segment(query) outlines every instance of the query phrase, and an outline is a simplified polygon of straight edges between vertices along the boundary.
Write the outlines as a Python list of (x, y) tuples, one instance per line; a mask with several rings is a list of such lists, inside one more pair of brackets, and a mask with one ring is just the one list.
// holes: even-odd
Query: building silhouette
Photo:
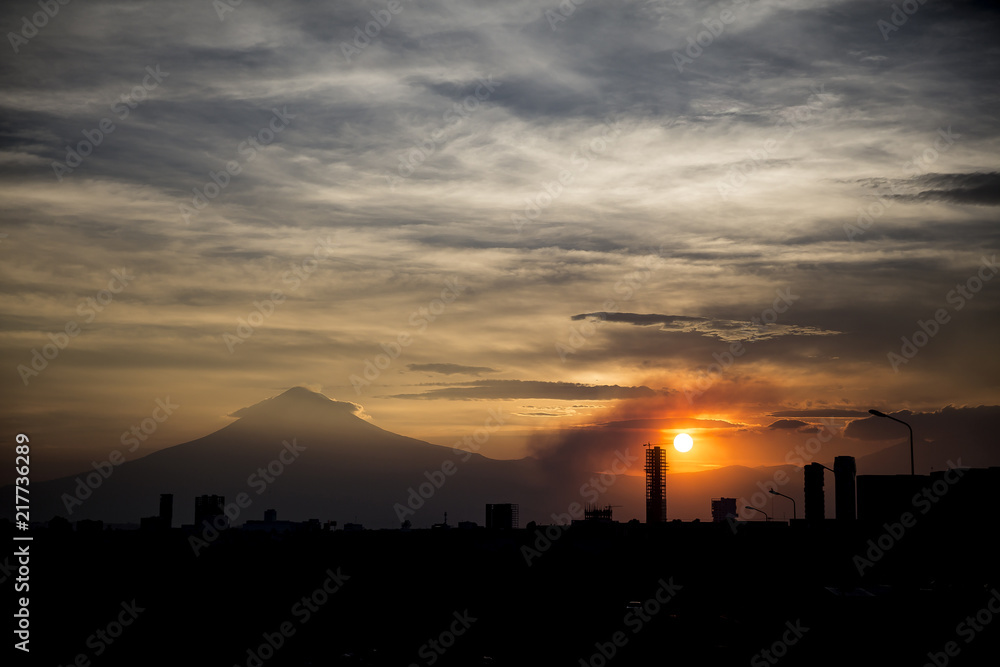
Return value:
[(834, 461), (835, 483), (835, 501), (836, 519), (843, 521), (855, 521), (857, 517), (856, 482), (856, 465), (855, 458), (850, 456), (837, 456)]
[(995, 504), (996, 489), (1000, 486), (1000, 467), (980, 468), (949, 467), (926, 475), (901, 474), (895, 475), (861, 475), (857, 477), (857, 504), (859, 521), (870, 522), (877, 525), (900, 522), (906, 512), (918, 518), (926, 515), (952, 529), (978, 531), (982, 522), (989, 521), (990, 510)]
[(804, 467), (804, 475), (805, 519), (811, 522), (822, 522), (825, 518), (824, 474), (826, 469), (821, 464), (814, 462)]
[(277, 511), (274, 509), (267, 509), (264, 513), (264, 522), (273, 522), (277, 521)]
[(519, 504), (505, 503), (503, 504), (486, 504), (486, 515), (485, 524), (487, 529), (515, 529), (519, 528)]
[(140, 529), (145, 530), (168, 530), (172, 527), (173, 507), (173, 494), (160, 494), (159, 508), (159, 512), (158, 516), (140, 517)]
[(666, 473), (669, 467), (664, 455), (664, 450), (659, 446), (651, 446), (647, 444), (645, 467), (646, 477), (646, 524), (666, 523)]
[(195, 508), (194, 525), (200, 529), (206, 520), (211, 525), (224, 525), (227, 520), (224, 512), (225, 500), (224, 496), (214, 495), (203, 495), (195, 497)]
[(173, 519), (173, 494), (160, 494), (159, 513), (159, 518), (164, 529), (168, 529), (172, 527)]
[(922, 475), (900, 474), (896, 475), (861, 475), (857, 477), (857, 517), (859, 521), (878, 523), (899, 521), (902, 514), (908, 511), (914, 513), (915, 508), (913, 501), (914, 496), (920, 493), (921, 489), (930, 485), (930, 477)]
[(613, 510), (611, 505), (602, 506), (587, 504), (584, 510), (584, 521), (592, 522), (595, 521), (612, 522), (612, 512)]
[(734, 519), (738, 516), (737, 507), (737, 499), (723, 497), (721, 498), (713, 498), (711, 501), (712, 521), (716, 523), (724, 522), (731, 518)]

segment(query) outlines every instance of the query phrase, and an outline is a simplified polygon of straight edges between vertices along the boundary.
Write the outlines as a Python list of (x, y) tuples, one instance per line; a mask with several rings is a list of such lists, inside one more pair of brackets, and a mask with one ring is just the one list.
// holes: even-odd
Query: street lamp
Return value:
[(877, 417), (887, 418), (905, 425), (909, 430), (910, 448), (911, 470), (911, 475), (915, 474), (914, 469), (913, 446), (913, 431), (911, 426), (906, 422), (874, 409), (871, 409), (867, 412)]
[(773, 489), (768, 489), (769, 493), (785, 497), (791, 500), (793, 504), (793, 520), (797, 520), (796, 508), (796, 504), (795, 499), (783, 493), (777, 492)]
[(747, 505), (746, 504), (745, 509), (755, 510), (755, 511), (759, 512), (765, 516), (765, 521), (769, 521), (770, 519), (769, 515), (765, 512), (759, 508)]

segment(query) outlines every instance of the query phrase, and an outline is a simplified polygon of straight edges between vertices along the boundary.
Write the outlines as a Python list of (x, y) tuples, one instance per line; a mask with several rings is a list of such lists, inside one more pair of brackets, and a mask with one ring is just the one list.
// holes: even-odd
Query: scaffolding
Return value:
[(669, 468), (669, 464), (665, 459), (663, 449), (659, 446), (652, 446), (647, 444), (645, 467), (646, 479), (646, 524), (666, 523), (666, 474)]

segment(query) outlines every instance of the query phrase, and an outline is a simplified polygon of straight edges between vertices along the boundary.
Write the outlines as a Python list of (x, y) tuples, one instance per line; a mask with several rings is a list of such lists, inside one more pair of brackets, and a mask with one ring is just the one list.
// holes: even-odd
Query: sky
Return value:
[[(906, 436), (889, 430), (874, 438), (849, 425), (872, 408), (936, 415), (935, 429), (958, 438), (956, 416), (997, 425), (998, 381), (1000, 146), (996, 5), (977, 2), (888, 3), (863, 1), (567, 2), (436, 0), (297, 2), (68, 2), (42, 13), (37, 2), (7, 2), (0, 12), (0, 239), (3, 438), (30, 433), (38, 479), (77, 471), (117, 449), (130, 459), (204, 435), (232, 422), (231, 413), (297, 385), (357, 404), (382, 428), (441, 444), (457, 443), (498, 413), (505, 421), (480, 452), (509, 459), (572, 443), (574, 433), (622, 427), (636, 439), (668, 441), (683, 429), (696, 441), (676, 470), (783, 463), (789, 446), (821, 428), (835, 430), (847, 449), (862, 456)], [(134, 427), (142, 434), (133, 450), (122, 445)]]

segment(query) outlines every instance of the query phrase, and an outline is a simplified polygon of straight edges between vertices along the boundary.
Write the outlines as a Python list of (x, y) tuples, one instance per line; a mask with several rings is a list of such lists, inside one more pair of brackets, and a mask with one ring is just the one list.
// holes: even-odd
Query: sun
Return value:
[(674, 439), (673, 443), (676, 450), (680, 452), (686, 452), (690, 451), (693, 445), (693, 439), (688, 433), (679, 433)]

